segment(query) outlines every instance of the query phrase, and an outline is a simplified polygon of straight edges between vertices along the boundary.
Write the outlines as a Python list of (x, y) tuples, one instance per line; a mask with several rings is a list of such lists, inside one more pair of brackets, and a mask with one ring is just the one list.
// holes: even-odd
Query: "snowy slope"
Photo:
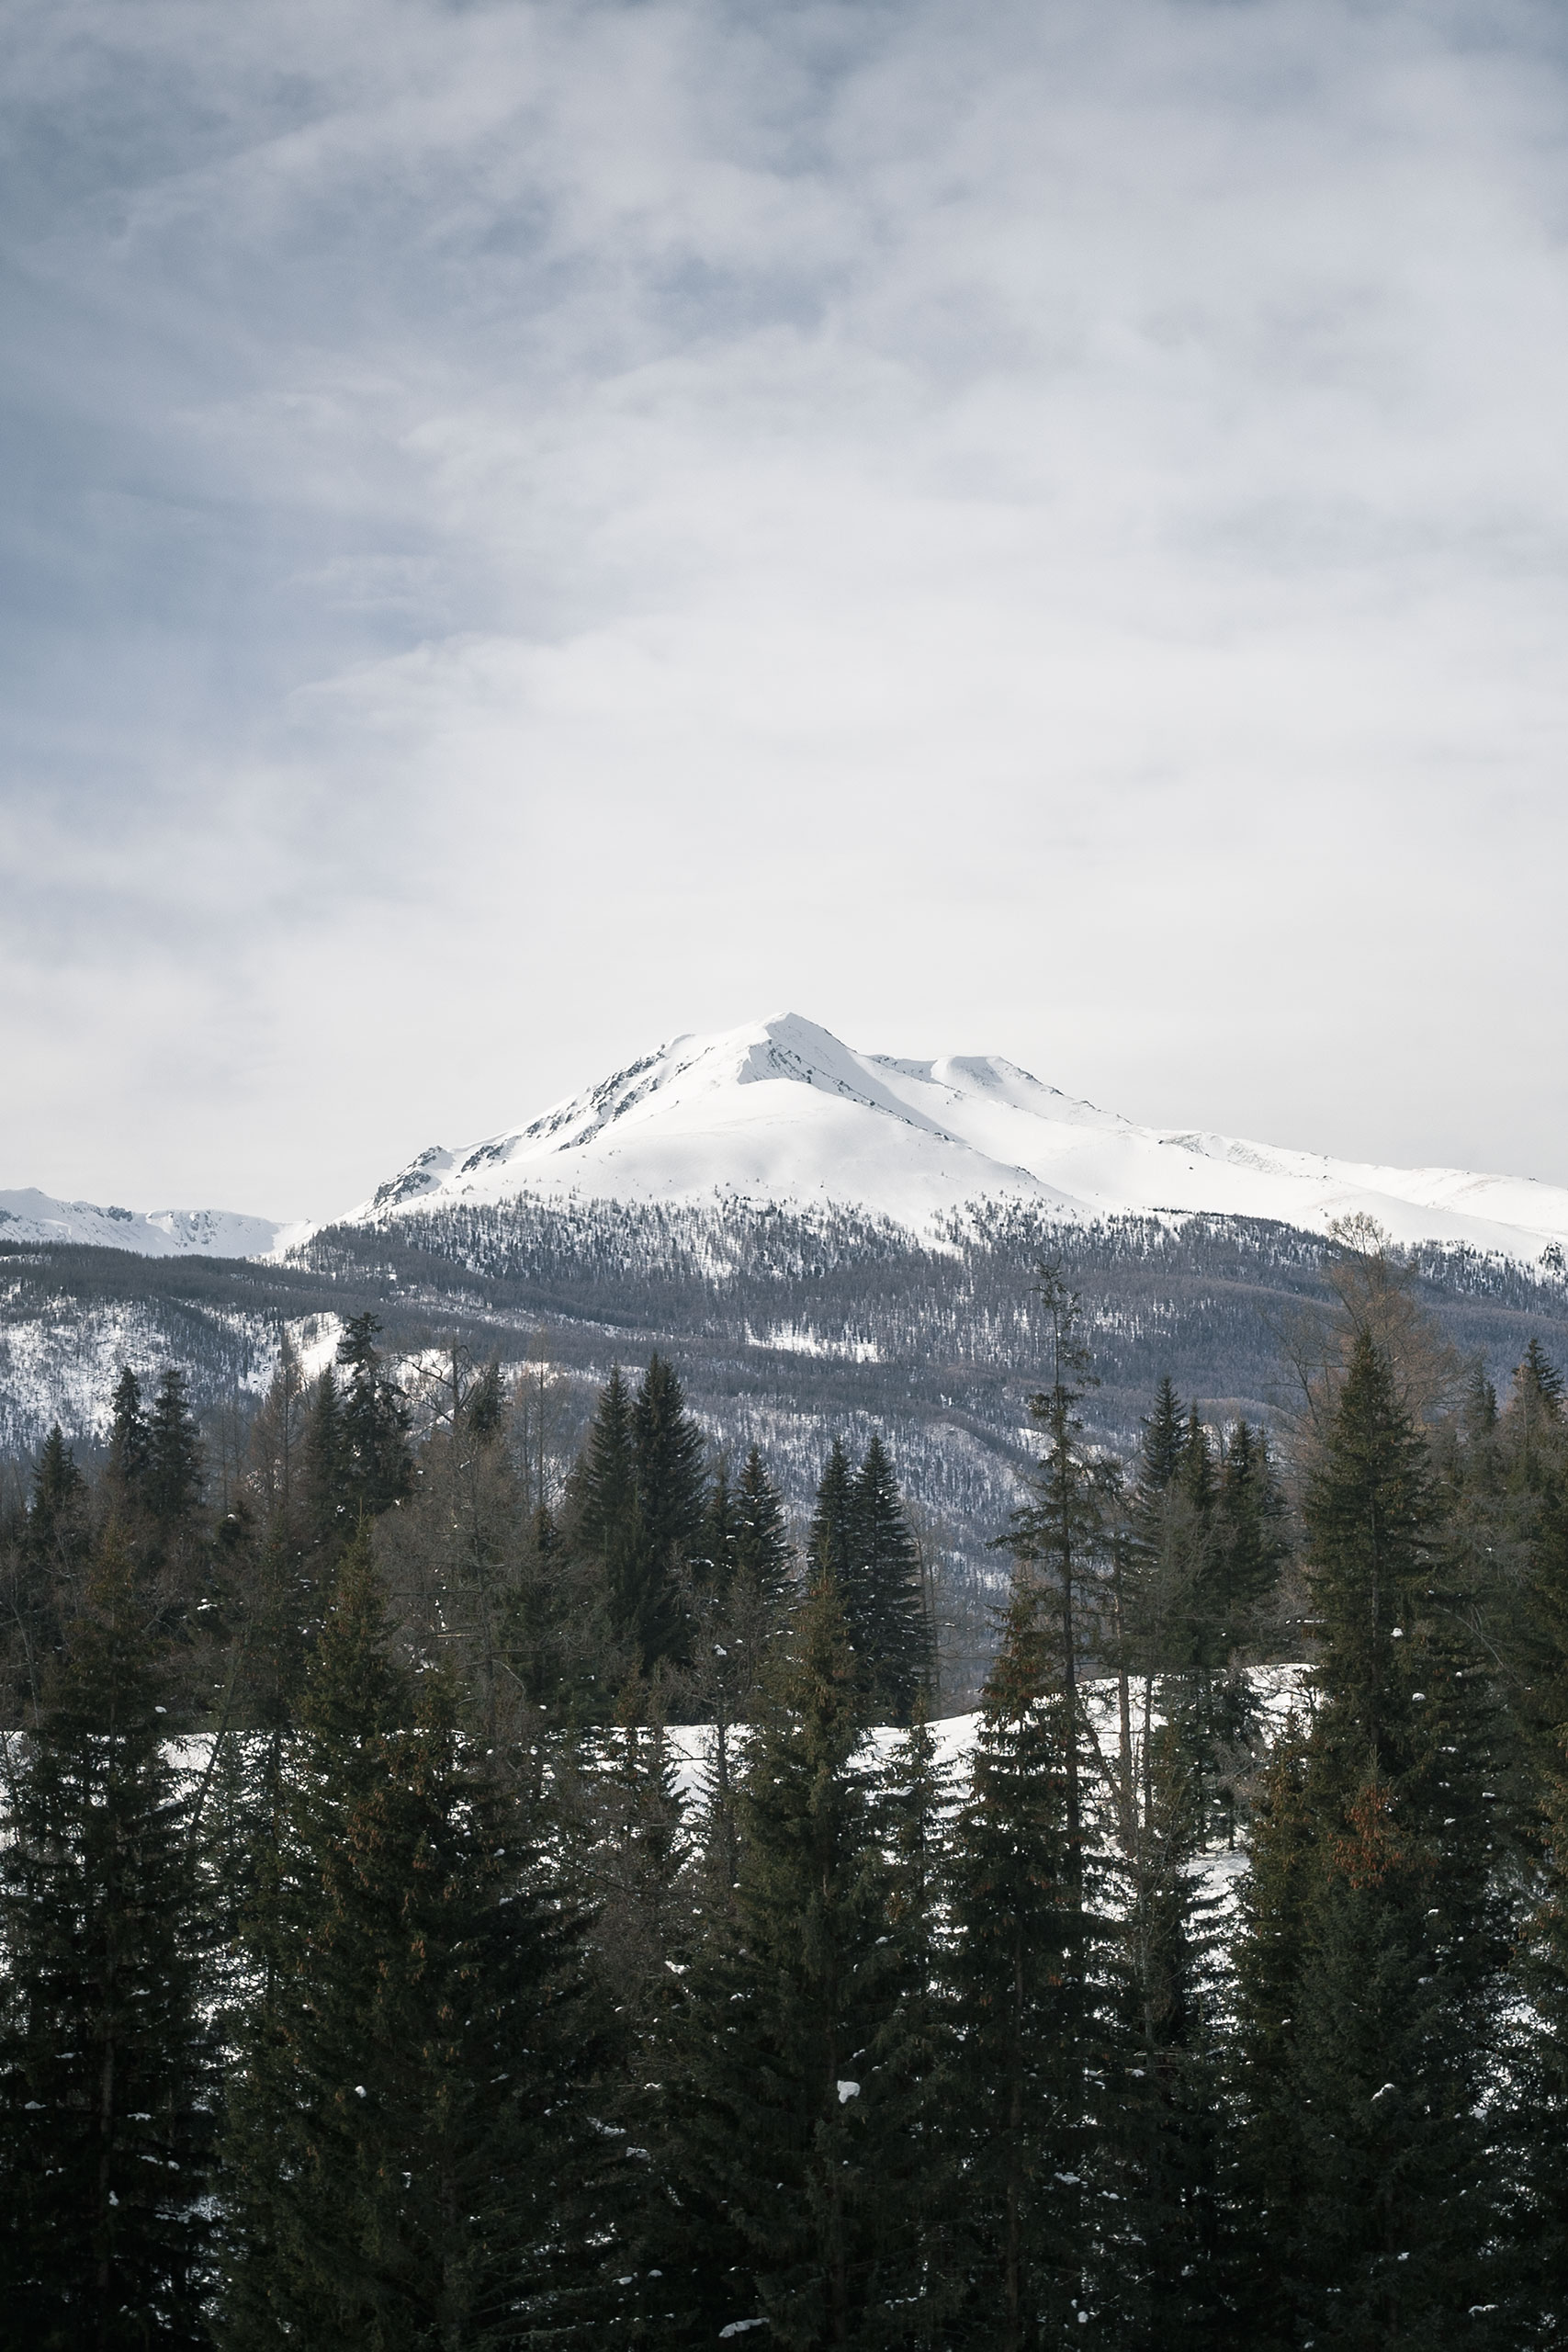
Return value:
[(33, 1188), (0, 1192), (0, 1241), (87, 1244), (150, 1256), (205, 1255), (230, 1258), (258, 1258), (283, 1245), (305, 1228), (241, 1213), (209, 1210), (164, 1210), (143, 1212), (54, 1199)]
[(862, 1205), (917, 1230), (943, 1214), (986, 1199), (1024, 1199), (1070, 1219), (1158, 1211), (1267, 1218), (1321, 1231), (1336, 1217), (1365, 1211), (1400, 1240), (1462, 1243), (1538, 1263), (1568, 1251), (1568, 1191), (1522, 1179), (1444, 1169), (1410, 1170), (1356, 1164), (1215, 1135), (1149, 1129), (1059, 1092), (1000, 1057), (914, 1060), (859, 1053), (800, 1015), (788, 1014), (714, 1035), (685, 1035), (522, 1125), (457, 1151), (433, 1146), (349, 1215), (357, 1223), (457, 1202), (497, 1204), (522, 1194), (629, 1200), (704, 1199)]

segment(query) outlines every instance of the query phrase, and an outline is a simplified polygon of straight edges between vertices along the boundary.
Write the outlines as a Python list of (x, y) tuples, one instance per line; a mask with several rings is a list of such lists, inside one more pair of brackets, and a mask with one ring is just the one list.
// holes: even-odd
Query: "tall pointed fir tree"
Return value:
[(204, 1467), (202, 1444), (189, 1400), (187, 1378), (177, 1367), (168, 1366), (162, 1375), (148, 1426), (147, 1462), (144, 1493), (147, 1509), (165, 1539), (186, 1530), (200, 1501)]
[(1101, 2332), (1133, 2352), (1201, 2352), (1228, 2337), (1233, 2321), (1234, 2258), (1225, 2224), (1224, 2108), (1217, 1896), (1206, 1890), (1196, 1865), (1203, 1845), (1200, 1786), (1176, 1725), (1144, 1725), (1132, 1838), (1121, 1839), (1111, 1874), (1117, 1887), (1108, 1943), (1113, 2027), (1107, 2038), (1105, 2099), (1100, 2115), (1098, 2161), (1109, 2196), (1100, 2230), (1099, 2312)]
[(1263, 2243), (1260, 2307), (1247, 2314), (1257, 2342), (1432, 2346), (1498, 2341), (1495, 2188), (1483, 2110), (1493, 2093), (1506, 1932), (1498, 1896), (1495, 1717), (1483, 1662), (1470, 1629), (1473, 1598), (1453, 1589), (1424, 1440), (1403, 1404), (1388, 1361), (1366, 1332), (1358, 1333), (1304, 1505), (1308, 1566), (1320, 1634), (1319, 1704), (1298, 1762), (1283, 1760), (1257, 1827), (1239, 1966), (1247, 2136), (1259, 2157), (1251, 2178), (1291, 2200), (1253, 2214)]
[(356, 1521), (351, 1510), (349, 1468), (342, 1400), (331, 1365), (322, 1369), (310, 1396), (303, 1435), (303, 1504), (305, 1523), (311, 1550), (321, 1555), (314, 1566), (317, 1576), (329, 1575), (342, 1550), (355, 1531)]
[(841, 1608), (853, 1573), (854, 1492), (856, 1475), (842, 1440), (834, 1439), (819, 1484), (808, 1532), (807, 1550), (810, 1566), (818, 1580), (829, 1580), (840, 1593)]
[(827, 2345), (882, 2342), (892, 2303), (908, 2293), (915, 2256), (908, 2214), (888, 2186), (908, 2171), (896, 2152), (908, 2126), (904, 2099), (884, 2075), (878, 2053), (897, 1980), (848, 1644), (836, 1586), (818, 1576), (801, 1611), (790, 1656), (758, 1718), (742, 1786), (739, 1871), (732, 1915), (692, 1968), (680, 2038), (664, 2078), (671, 2085), (669, 2234), (645, 2293), (649, 2331), (682, 2344), (765, 2323), (772, 2342), (804, 2352)]
[(600, 2049), (580, 1984), (575, 1918), (545, 1882), (525, 1824), (464, 1756), (444, 1677), (426, 1677), (422, 1690), (392, 1654), (367, 1540), (362, 1533), (347, 1552), (307, 1681), (300, 1737), (289, 1755), (277, 1860), (257, 1896), (249, 1934), (254, 1992), (243, 2032), (228, 2140), (230, 2248), (219, 2335), (231, 2348), (299, 2341), (318, 2352), (439, 2352), (570, 2337), (603, 2230), (606, 2145), (589, 2111)]
[(851, 1582), (845, 1597), (846, 1614), (870, 1719), (908, 1724), (930, 1685), (933, 1662), (919, 1553), (895, 1480), (892, 1464), (879, 1435), (874, 1432), (852, 1489), (851, 1503)]
[(685, 1408), (682, 1388), (671, 1364), (653, 1354), (633, 1402), (632, 1430), (637, 1494), (637, 1585), (627, 1611), (647, 1672), (663, 1660), (682, 1662), (689, 1656), (690, 1630), (684, 1588), (693, 1555), (700, 1542), (707, 1499), (702, 1431)]
[(706, 1496), (700, 1430), (685, 1410), (681, 1385), (672, 1368), (655, 1354), (634, 1397), (618, 1367), (613, 1368), (571, 1482), (570, 1496), (575, 1538), (595, 1562), (604, 1582), (611, 1626), (634, 1671), (648, 1676), (663, 1662), (683, 1662), (691, 1642), (685, 1587), (693, 1558), (701, 1546)]
[(347, 1321), (338, 1345), (336, 1362), (345, 1376), (341, 1403), (341, 1464), (350, 1521), (374, 1517), (403, 1501), (411, 1490), (412, 1470), (409, 1442), (410, 1413), (406, 1396), (388, 1374), (375, 1341), (381, 1326), (368, 1310)]
[(885, 2018), (873, 2045), (873, 2068), (884, 2119), (883, 2196), (900, 2214), (911, 2245), (906, 2281), (866, 2332), (866, 2340), (893, 2347), (933, 2347), (944, 2344), (965, 2293), (962, 2128), (964, 2075), (960, 2062), (961, 2020), (954, 1996), (951, 1824), (954, 1804), (953, 1772), (944, 1762), (921, 1699), (917, 1698), (912, 1724), (890, 1750), (876, 1784), (877, 1832), (886, 1862), (886, 1935), (893, 1978)]
[(1519, 1945), (1518, 1976), (1528, 2002), (1511, 2136), (1521, 2191), (1514, 2234), (1520, 2259), (1516, 2319), (1519, 2339), (1558, 2348), (1568, 2344), (1568, 1431), (1557, 1374), (1534, 1341), (1531, 1353), (1517, 1369), (1506, 1411), (1493, 1426), (1496, 1442), (1486, 1533), (1510, 1559), (1506, 1583), (1491, 1613), (1504, 1648), (1516, 1742), (1522, 1757), (1533, 1867)]
[(1029, 1503), (1014, 1514), (1011, 1529), (998, 1545), (1032, 1565), (1055, 1622), (1055, 1682), (1075, 1730), (1063, 1747), (1067, 1869), (1075, 1871), (1085, 1850), (1083, 1815), (1084, 1785), (1080, 1684), (1082, 1664), (1097, 1637), (1100, 1616), (1108, 1601), (1107, 1510), (1119, 1490), (1115, 1466), (1092, 1457), (1085, 1445), (1078, 1407), (1095, 1377), (1079, 1332), (1080, 1305), (1056, 1263), (1043, 1263), (1037, 1293), (1051, 1372), (1049, 1386), (1029, 1396), (1028, 1410), (1042, 1436), (1042, 1458)]
[(112, 1397), (108, 1470), (122, 1507), (141, 1505), (149, 1464), (150, 1436), (139, 1382), (129, 1363), (123, 1365)]
[(750, 1715), (773, 1643), (783, 1636), (789, 1593), (790, 1554), (782, 1501), (754, 1444), (733, 1487), (722, 1462), (715, 1476), (700, 1545), (701, 1573), (694, 1598), (695, 1625), (692, 1668), (685, 1685), (691, 1702), (712, 1728), (703, 1790), (706, 1900), (725, 1908), (735, 1880), (739, 1850), (735, 1734)]
[(45, 1677), (62, 1647), (64, 1624), (78, 1603), (91, 1547), (91, 1507), (88, 1486), (56, 1421), (40, 1450), (24, 1517), (7, 1551), (5, 1651), (8, 1670), (8, 1722), (37, 1724)]
[(783, 1498), (766, 1468), (760, 1448), (754, 1443), (749, 1450), (734, 1490), (733, 1510), (734, 1532), (733, 1550), (735, 1575), (751, 1579), (763, 1600), (781, 1611), (791, 1596), (793, 1559)]
[(954, 2121), (967, 2243), (954, 2344), (1019, 2352), (1089, 2340), (1080, 2315), (1097, 2311), (1091, 2166), (1105, 2032), (1096, 1984), (1102, 1972), (1095, 1861), (1086, 1851), (1080, 1804), (1083, 1732), (1064, 1652), (1060, 1604), (1021, 1566), (1015, 1576), (998, 1653), (983, 1691), (968, 1795), (958, 1815), (953, 1861), (954, 1978), (961, 2028)]
[(217, 2086), (213, 2033), (204, 2013), (207, 1931), (186, 1796), (166, 1744), (175, 1729), (168, 1660), (125, 1546), (112, 1524), (93, 1564), (62, 1656), (48, 1668), (36, 1724), (9, 1752), (6, 1839), (0, 1847), (0, 2304), (16, 2342), (52, 2352), (204, 2345), (211, 2280), (211, 2140)]

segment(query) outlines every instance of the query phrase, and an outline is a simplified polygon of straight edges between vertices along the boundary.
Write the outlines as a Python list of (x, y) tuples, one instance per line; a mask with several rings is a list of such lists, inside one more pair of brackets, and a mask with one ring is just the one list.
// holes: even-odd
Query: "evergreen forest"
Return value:
[(1279, 1335), (1279, 1401), (1265, 1414), (1156, 1371), (1120, 1442), (1100, 1402), (1106, 1351), (1071, 1267), (1015, 1257), (1010, 1350), (1030, 1349), (1017, 1480), (989, 1531), (995, 1600), (979, 1668), (962, 1657), (890, 1416), (844, 1415), (819, 1447), (806, 1500), (761, 1441), (716, 1446), (667, 1349), (628, 1350), (596, 1380), (564, 1460), (536, 1378), (461, 1321), (410, 1358), (371, 1303), (344, 1296), (331, 1360), (308, 1369), (286, 1329), (257, 1409), (205, 1419), (178, 1362), (122, 1363), (106, 1445), (45, 1432), (0, 1524), (0, 2301), (10, 2341), (43, 2351), (495, 2352), (758, 2344), (882, 2352), (1285, 2352), (1568, 2346), (1568, 1409), (1560, 1359), (1524, 1314), (1506, 1371), (1431, 1306), (1427, 1272), (1364, 1225), (1340, 1233), (1301, 1317)]

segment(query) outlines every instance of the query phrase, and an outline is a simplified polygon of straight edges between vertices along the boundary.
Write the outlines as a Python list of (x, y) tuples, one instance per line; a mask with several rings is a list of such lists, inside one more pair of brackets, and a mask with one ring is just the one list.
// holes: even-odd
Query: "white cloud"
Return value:
[[(4, 983), (34, 1007), (6, 1180), (293, 1212), (353, 1197), (417, 1144), (494, 1126), (657, 1035), (792, 1001), (871, 1046), (1002, 1050), (1127, 1110), (1390, 1159), (1450, 1159), (1562, 1176), (1561, 1051), (1565, 460), (1564, 61), (1556, 11), (1143, 1), (1053, 7), (344, 5), (313, 10), (89, 5), (12, 14), (9, 275), (28, 329), (5, 392), (27, 463), (0, 569), (15, 625)], [(103, 1023), (107, 983), (135, 1019)]]

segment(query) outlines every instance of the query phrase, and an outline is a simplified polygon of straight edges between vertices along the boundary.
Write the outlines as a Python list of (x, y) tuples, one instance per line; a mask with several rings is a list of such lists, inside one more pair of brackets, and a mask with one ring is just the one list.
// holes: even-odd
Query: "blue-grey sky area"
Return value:
[(1208, 1126), (1352, 1156), (1567, 1175), (1568, 17), (1560, 5), (1211, 0), (13, 0), (0, 18), (0, 595), (2, 1182), (100, 1199), (328, 1214), (421, 1148), (502, 1127), (668, 1035), (794, 1007), (873, 1051), (998, 1052), (1142, 1121)]

